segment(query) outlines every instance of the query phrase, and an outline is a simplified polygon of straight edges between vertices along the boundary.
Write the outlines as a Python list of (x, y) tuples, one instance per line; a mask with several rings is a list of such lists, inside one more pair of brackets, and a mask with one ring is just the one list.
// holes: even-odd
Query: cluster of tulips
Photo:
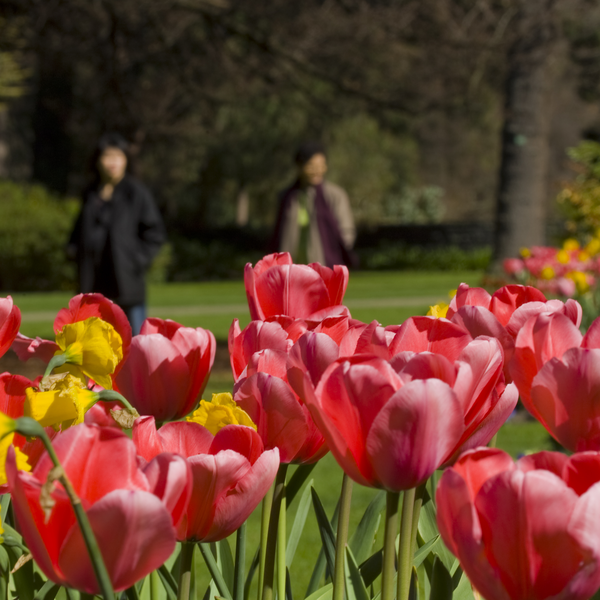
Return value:
[[(274, 254), (245, 269), (244, 280), (252, 322), (242, 330), (236, 319), (230, 328), (228, 345), (235, 384), (232, 391), (199, 402), (215, 358), (215, 338), (210, 332), (150, 318), (134, 338), (122, 310), (98, 294), (76, 296), (55, 320), (56, 342), (19, 335), (20, 313), (10, 298), (0, 299), (0, 355), (12, 347), (23, 361), (35, 356), (48, 364), (44, 375), (34, 381), (7, 373), (0, 375), (0, 482), (7, 493), (2, 498), (4, 542), (0, 547), (0, 584), (18, 592), (29, 567), (35, 598), (54, 598), (60, 586), (110, 598), (123, 590), (134, 600), (142, 590), (164, 587), (167, 599), (190, 597), (194, 548), (199, 548), (212, 577), (212, 594), (230, 600), (244, 600), (255, 571), (261, 600), (291, 598), (285, 510), (318, 460), (330, 451), (344, 472), (336, 522), (329, 521), (316, 494), (312, 499), (323, 543), (320, 559), (327, 568), (325, 584), (311, 589), (310, 600), (476, 598), (480, 592), (487, 600), (587, 599), (600, 587), (600, 319), (581, 334), (581, 307), (575, 300), (549, 300), (535, 287), (508, 285), (493, 293), (461, 284), (449, 306), (433, 306), (429, 314), (386, 327), (353, 319), (342, 301), (348, 282), (347, 268), (292, 264), (289, 254)], [(529, 412), (573, 455), (544, 451), (516, 461), (492, 446), (496, 434), (515, 409), (519, 396)], [(348, 536), (352, 482), (382, 490), (365, 514), (354, 537)], [(262, 500), (261, 542), (249, 573), (245, 574), (245, 522)], [(237, 532), (234, 576), (228, 580), (218, 563), (215, 543)], [(382, 550), (372, 551), (378, 520), (385, 503)], [(179, 556), (172, 571), (165, 565), (179, 546)], [(300, 465), (288, 478), (288, 465)], [(307, 483), (302, 499), (312, 496)]]
[(600, 272), (600, 236), (593, 237), (583, 248), (575, 238), (566, 239), (562, 247), (542, 246), (534, 246), (530, 248), (521, 248), (521, 257), (505, 259), (503, 266), (506, 273), (520, 282), (532, 285), (545, 292), (566, 297), (582, 296), (596, 286)]

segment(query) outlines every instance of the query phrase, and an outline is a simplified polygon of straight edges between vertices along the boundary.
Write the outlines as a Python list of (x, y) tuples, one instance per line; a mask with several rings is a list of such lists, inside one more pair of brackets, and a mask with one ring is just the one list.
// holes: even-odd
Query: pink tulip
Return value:
[(402, 352), (389, 361), (370, 355), (361, 355), (339, 359), (328, 367), (313, 393), (311, 386), (305, 386), (307, 404), (332, 453), (347, 474), (361, 484), (396, 491), (413, 488), (423, 482), (440, 466), (453, 460), (459, 452), (477, 443), (487, 443), (512, 411), (517, 401), (516, 389), (511, 385), (504, 389), (502, 370), (502, 350), (496, 339), (480, 338), (467, 345), (454, 363), (441, 354)]
[(463, 569), (479, 593), (488, 600), (568, 600), (583, 600), (591, 597), (600, 585), (600, 523), (597, 516), (600, 506), (600, 455), (596, 453), (577, 454), (569, 458), (562, 454), (545, 452), (528, 456), (514, 463), (506, 453), (495, 449), (482, 448), (466, 452), (454, 466), (444, 473), (437, 488), (437, 517), (439, 530), (446, 545), (458, 558)]
[[(186, 461), (180, 457), (168, 454), (161, 454), (141, 468), (134, 443), (124, 434), (116, 430), (81, 424), (67, 430), (54, 441), (55, 450), (86, 511), (115, 590), (124, 590), (163, 564), (174, 551), (176, 543), (176, 526), (182, 518), (191, 493), (191, 473)], [(52, 493), (55, 504), (47, 520), (40, 504), (40, 492), (53, 465), (46, 453), (31, 473), (17, 471), (13, 456), (7, 463), (9, 487), (20, 530), (37, 564), (47, 577), (56, 583), (77, 589), (89, 594), (98, 594), (100, 590), (72, 507), (62, 487), (58, 483)]]
[(162, 452), (171, 452), (183, 456), (191, 469), (193, 480), (193, 488), (190, 502), (177, 531), (179, 541), (218, 541), (228, 536), (241, 526), (261, 501), (274, 481), (279, 465), (277, 449), (265, 451), (260, 437), (252, 428), (239, 425), (228, 425), (219, 430), (215, 436), (200, 424), (193, 422), (177, 422), (166, 424), (157, 431), (153, 417), (141, 417), (136, 421), (133, 431), (133, 439), (141, 456), (148, 460)]
[(159, 421), (177, 419), (191, 412), (196, 405), (197, 397), (204, 391), (214, 360), (216, 345), (214, 335), (208, 330), (184, 327), (172, 321), (152, 318), (144, 322), (140, 334), (133, 338), (129, 357), (115, 379), (120, 391), (142, 415), (152, 415)]
[(19, 308), (14, 304), (11, 295), (4, 298), (0, 298), (0, 356), (4, 355), (11, 346), (18, 333), (21, 322), (21, 314)]
[(303, 319), (322, 320), (328, 316), (348, 314), (347, 309), (341, 305), (348, 282), (349, 273), (345, 266), (337, 265), (332, 269), (316, 263), (308, 265), (294, 265), (290, 253), (280, 253), (266, 256), (253, 267), (249, 262), (245, 267), (244, 280), (251, 318), (255, 320), (264, 320), (271, 316), (283, 315)]

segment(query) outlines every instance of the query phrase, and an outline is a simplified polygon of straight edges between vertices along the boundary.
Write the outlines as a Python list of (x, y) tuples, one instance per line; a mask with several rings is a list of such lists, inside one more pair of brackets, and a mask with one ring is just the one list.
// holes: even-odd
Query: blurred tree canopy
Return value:
[[(238, 198), (250, 198), (250, 225), (269, 226), (275, 215), (275, 193), (293, 178), (292, 154), (299, 140), (321, 137), (330, 147), (331, 178), (349, 189), (359, 223), (370, 224), (416, 211), (392, 207), (420, 196), (443, 194), (448, 219), (493, 218), (499, 188), (497, 218), (500, 239), (516, 220), (543, 219), (548, 194), (545, 151), (552, 113), (547, 102), (553, 85), (569, 66), (586, 98), (596, 102), (600, 51), (598, 6), (584, 0), (258, 0), (4, 0), (0, 7), (0, 34), (9, 25), (16, 28), (21, 64), (31, 70), (28, 94), (12, 103), (6, 134), (10, 144), (9, 173), (16, 178), (33, 178), (59, 193), (76, 193), (85, 183), (88, 157), (98, 136), (105, 130), (119, 130), (133, 142), (134, 168), (155, 192), (170, 226), (188, 236), (204, 227), (235, 222)], [(15, 52), (17, 44), (1, 34), (0, 52)], [(505, 241), (498, 254), (509, 253), (516, 240)], [(518, 213), (528, 202), (533, 208)]]

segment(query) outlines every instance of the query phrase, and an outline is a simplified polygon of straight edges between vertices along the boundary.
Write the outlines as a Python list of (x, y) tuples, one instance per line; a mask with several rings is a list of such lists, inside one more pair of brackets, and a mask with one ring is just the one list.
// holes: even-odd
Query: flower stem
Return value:
[(182, 542), (179, 560), (180, 561), (179, 568), (178, 593), (177, 600), (190, 600), (191, 575), (193, 562), (194, 542)]
[(160, 592), (161, 584), (160, 577), (158, 571), (154, 570), (149, 576), (150, 578), (149, 582), (150, 586), (150, 600), (159, 600), (160, 596)]
[(261, 600), (264, 583), (264, 576), (266, 556), (267, 539), (268, 533), (270, 515), (272, 507), (274, 491), (274, 487), (272, 484), (262, 502), (261, 526), (260, 539), (259, 571), (258, 576), (258, 595), (257, 600)]
[(387, 492), (386, 499), (386, 515), (384, 535), (382, 578), (381, 600), (393, 600), (394, 594), (393, 579), (394, 581), (396, 551), (395, 550), (395, 542), (398, 524), (398, 516), (399, 492)]
[(236, 540), (235, 572), (234, 581), (234, 590), (233, 592), (234, 600), (244, 600), (245, 572), (245, 562), (246, 540), (246, 523), (244, 522), (237, 531)]
[(412, 556), (413, 544), (412, 538), (413, 532), (413, 516), (415, 500), (415, 488), (404, 491), (401, 521), (398, 563), (397, 596), (397, 600), (408, 600), (412, 570)]
[(419, 520), (421, 508), (423, 503), (423, 498), (425, 494), (426, 488), (426, 482), (417, 487), (416, 490), (414, 505), (412, 519), (412, 531), (411, 535), (412, 539), (412, 545), (411, 556), (413, 556), (416, 550), (416, 546), (418, 527)]
[(103, 401), (117, 401), (121, 403), (123, 407), (133, 412), (133, 411), (137, 412), (136, 410), (124, 396), (114, 390), (103, 390), (98, 393), (98, 400)]
[(343, 474), (342, 486), (340, 500), (340, 508), (336, 540), (335, 569), (333, 583), (333, 600), (343, 600), (344, 596), (345, 580), (345, 551), (348, 537), (350, 512), (352, 495), (352, 481), (346, 473)]
[(68, 496), (76, 516), (94, 571), (102, 596), (107, 600), (114, 600), (114, 593), (108, 572), (86, 513), (81, 504), (80, 500), (62, 467), (49, 438), (41, 425), (34, 420), (27, 417), (22, 417), (16, 420), (18, 432), (29, 437), (39, 437), (42, 441), (55, 468), (59, 470), (60, 475), (58, 478)]
[(67, 361), (67, 358), (65, 354), (59, 354), (52, 357), (52, 358), (48, 364), (44, 373), (44, 378), (50, 375), (54, 368), (64, 365)]
[(225, 598), (227, 600), (232, 600), (232, 597), (228, 587), (219, 568), (212, 552), (209, 543), (198, 543), (199, 547), (208, 569), (217, 588), (221, 597)]
[(279, 521), (277, 541), (277, 592), (278, 598), (285, 599), (286, 583), (286, 577), (287, 573), (286, 566), (287, 523), (286, 516), (287, 505), (286, 491), (285, 485), (282, 491), (282, 495), (279, 516)]
[(262, 593), (262, 600), (273, 600), (274, 572), (276, 553), (276, 545), (278, 534), (279, 515), (281, 507), (281, 502), (285, 492), (285, 483), (288, 465), (287, 463), (281, 463), (275, 481), (275, 488), (268, 530), (265, 561), (264, 579)]

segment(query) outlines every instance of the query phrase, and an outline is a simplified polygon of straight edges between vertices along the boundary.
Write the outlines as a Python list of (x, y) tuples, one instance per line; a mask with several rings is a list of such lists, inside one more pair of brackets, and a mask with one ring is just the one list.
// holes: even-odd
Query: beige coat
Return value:
[[(356, 235), (356, 230), (348, 196), (342, 188), (328, 181), (323, 181), (323, 193), (326, 201), (337, 221), (340, 234), (347, 249), (351, 249), (354, 243)], [(282, 233), (279, 252), (290, 252), (293, 258), (296, 255), (300, 236), (300, 230), (298, 224), (298, 213), (299, 203), (297, 197), (293, 199), (283, 219)], [(325, 265), (325, 258), (317, 221), (314, 212), (315, 189), (311, 186), (307, 190), (307, 208), (310, 219), (307, 247), (308, 262), (318, 262)]]

